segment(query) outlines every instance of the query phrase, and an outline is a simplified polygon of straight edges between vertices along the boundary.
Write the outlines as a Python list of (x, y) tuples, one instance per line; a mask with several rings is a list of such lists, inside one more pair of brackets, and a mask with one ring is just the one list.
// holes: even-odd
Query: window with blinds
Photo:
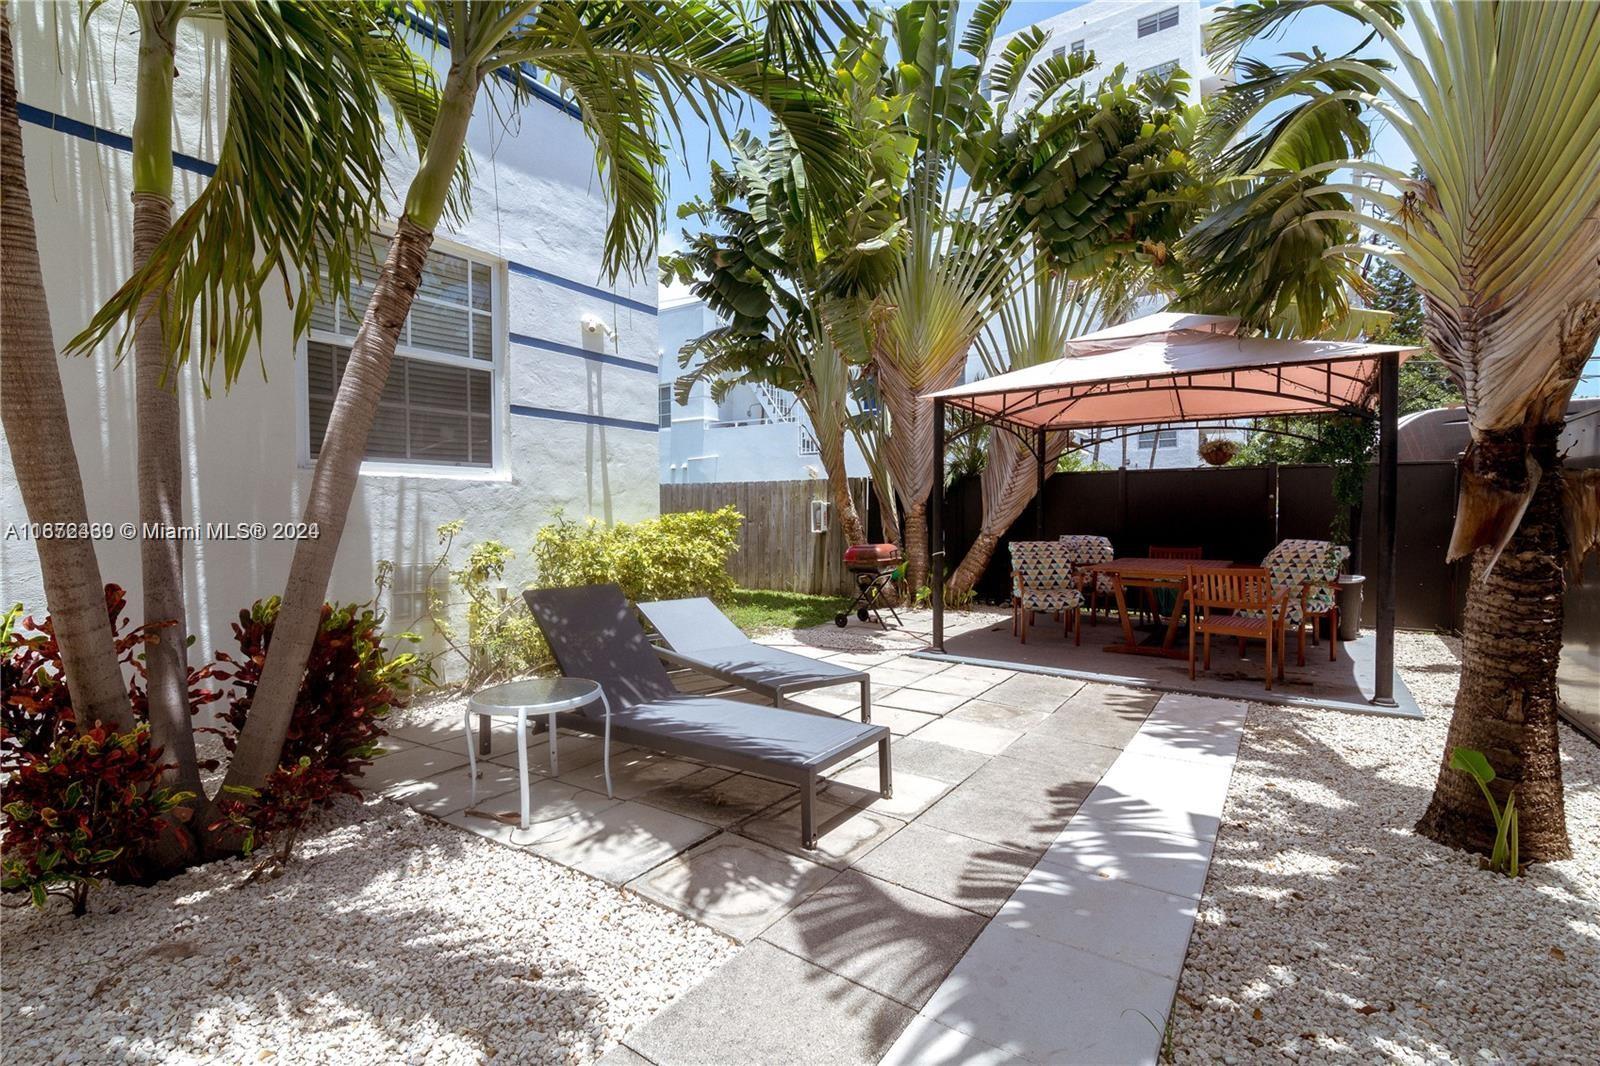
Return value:
[[(491, 467), (494, 463), (494, 421), (497, 277), (494, 267), (449, 252), (430, 251), (413, 306), (404, 326), (367, 445), (366, 460), (457, 467)], [(378, 273), (381, 243), (369, 247), (362, 268), (363, 284), (352, 284), (349, 304), (321, 303), (314, 308), (307, 347), (307, 386), (310, 454), (315, 458), (325, 435), (335, 396)]]

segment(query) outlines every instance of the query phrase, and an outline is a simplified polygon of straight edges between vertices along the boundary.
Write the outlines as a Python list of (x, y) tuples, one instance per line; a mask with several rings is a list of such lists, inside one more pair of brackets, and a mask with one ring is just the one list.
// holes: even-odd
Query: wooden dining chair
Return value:
[(1237, 638), (1243, 648), (1245, 640), (1262, 640), (1265, 645), (1265, 688), (1272, 690), (1274, 675), (1283, 678), (1284, 639), (1288, 592), (1274, 592), (1269, 571), (1256, 568), (1189, 568), (1186, 579), (1189, 631), (1189, 677), (1195, 679), (1197, 640), (1203, 643), (1203, 667), (1210, 671), (1211, 636)]

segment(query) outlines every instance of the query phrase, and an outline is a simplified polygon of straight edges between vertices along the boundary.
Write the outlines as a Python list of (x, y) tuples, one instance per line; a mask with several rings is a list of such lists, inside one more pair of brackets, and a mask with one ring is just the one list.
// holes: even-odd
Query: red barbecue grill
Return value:
[[(836, 615), (835, 622), (841, 628), (847, 625), (852, 609), (860, 621), (876, 620), (884, 629), (889, 628), (882, 618), (878, 608), (886, 590), (896, 580), (902, 561), (902, 556), (897, 545), (891, 544), (864, 544), (848, 546), (844, 554), (844, 565), (856, 578), (858, 590), (855, 598), (846, 610)], [(898, 626), (901, 622), (892, 605), (884, 603)]]

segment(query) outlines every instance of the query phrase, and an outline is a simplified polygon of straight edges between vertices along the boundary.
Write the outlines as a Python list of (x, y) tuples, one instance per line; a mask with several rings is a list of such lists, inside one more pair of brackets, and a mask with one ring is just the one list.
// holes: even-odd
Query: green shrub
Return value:
[(730, 505), (714, 512), (697, 511), (663, 515), (635, 523), (618, 523), (608, 527), (591, 518), (582, 524), (557, 515), (556, 520), (539, 531), (532, 551), (540, 586), (561, 587), (616, 582), (630, 601), (706, 596), (727, 603), (735, 588), (728, 566), (729, 557), (736, 550), (743, 517)]
[(489, 540), (471, 546), (465, 567), (450, 572), (451, 580), (467, 598), (468, 687), (473, 688), (538, 670), (550, 660), (548, 648), (533, 618), (519, 598), (500, 599), (499, 583), (515, 553), (498, 540)]

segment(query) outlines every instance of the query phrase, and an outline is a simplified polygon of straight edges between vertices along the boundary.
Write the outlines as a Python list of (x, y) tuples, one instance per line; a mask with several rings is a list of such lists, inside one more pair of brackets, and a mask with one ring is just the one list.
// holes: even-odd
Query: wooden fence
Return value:
[[(845, 544), (825, 480), (689, 484), (664, 484), (660, 486), (660, 509), (662, 513), (717, 509), (730, 504), (745, 517), (739, 547), (728, 566), (736, 582), (743, 587), (829, 595), (841, 594), (851, 583), (842, 561)], [(827, 501), (827, 533), (812, 533), (812, 501)], [(868, 492), (867, 479), (851, 479), (851, 492), (865, 521)]]

